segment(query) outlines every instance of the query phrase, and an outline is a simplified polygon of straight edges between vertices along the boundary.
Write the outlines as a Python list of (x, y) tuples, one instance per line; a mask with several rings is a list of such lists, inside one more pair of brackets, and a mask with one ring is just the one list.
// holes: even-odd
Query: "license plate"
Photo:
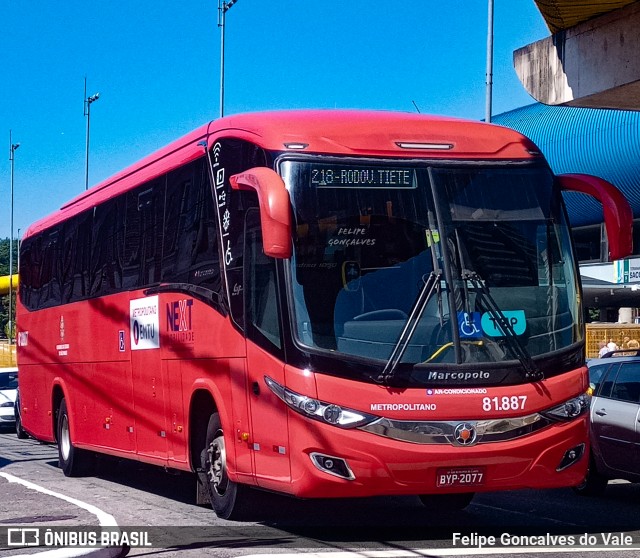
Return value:
[(485, 471), (485, 467), (469, 467), (467, 468), (441, 468), (437, 470), (437, 478), (436, 487), (455, 487), (476, 486), (484, 484)]

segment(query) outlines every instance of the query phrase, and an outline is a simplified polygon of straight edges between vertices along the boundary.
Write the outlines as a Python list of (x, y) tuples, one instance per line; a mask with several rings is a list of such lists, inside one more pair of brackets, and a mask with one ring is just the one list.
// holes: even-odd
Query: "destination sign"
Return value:
[(311, 185), (319, 187), (373, 188), (415, 188), (415, 170), (406, 167), (368, 166), (312, 165), (310, 169), (310, 177)]

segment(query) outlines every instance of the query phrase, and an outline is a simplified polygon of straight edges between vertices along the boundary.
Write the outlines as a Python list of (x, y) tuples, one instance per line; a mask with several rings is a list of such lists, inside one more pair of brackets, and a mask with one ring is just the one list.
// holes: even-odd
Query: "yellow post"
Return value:
[[(9, 283), (10, 275), (0, 276), (0, 295), (4, 295), (8, 294), (9, 290)], [(19, 275), (15, 274), (11, 276), (11, 280), (12, 278), (11, 284), (13, 291), (17, 290), (19, 281), (18, 280), (18, 276)]]
[[(5, 343), (0, 343), (0, 367), (16, 367), (16, 349), (15, 345), (9, 345)], [(18, 287), (18, 275), (15, 274), (11, 276), (8, 275), (4, 276), (0, 276), (0, 295), (7, 295), (9, 292), (9, 283), (11, 277), (11, 286), (14, 292), (16, 292)]]

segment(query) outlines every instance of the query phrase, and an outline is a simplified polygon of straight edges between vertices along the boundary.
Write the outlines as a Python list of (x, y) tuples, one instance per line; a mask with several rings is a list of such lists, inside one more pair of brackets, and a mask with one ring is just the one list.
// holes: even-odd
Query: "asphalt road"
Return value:
[[(3, 530), (16, 527), (38, 529), (42, 540), (47, 528), (56, 527), (56, 531), (96, 529), (111, 522), (135, 542), (135, 535), (150, 546), (132, 547), (127, 555), (189, 558), (203, 556), (227, 557), (252, 555), (314, 553), (331, 558), (342, 552), (339, 558), (397, 558), (421, 556), (473, 556), (490, 554), (540, 556), (592, 556), (597, 547), (609, 557), (640, 555), (640, 485), (618, 482), (609, 486), (603, 499), (581, 498), (569, 489), (546, 491), (529, 490), (477, 495), (469, 507), (461, 512), (450, 513), (424, 507), (417, 498), (379, 498), (337, 501), (333, 500), (305, 501), (265, 495), (256, 501), (254, 522), (231, 522), (218, 519), (210, 508), (195, 505), (195, 480), (188, 474), (173, 475), (152, 466), (101, 458), (96, 476), (84, 478), (65, 478), (57, 467), (57, 448), (30, 440), (18, 440), (14, 433), (0, 433), (0, 542)], [(36, 555), (46, 549), (39, 547), (5, 548), (0, 548), (0, 556)], [(34, 484), (27, 487), (15, 479)], [(637, 548), (626, 549), (629, 542)]]

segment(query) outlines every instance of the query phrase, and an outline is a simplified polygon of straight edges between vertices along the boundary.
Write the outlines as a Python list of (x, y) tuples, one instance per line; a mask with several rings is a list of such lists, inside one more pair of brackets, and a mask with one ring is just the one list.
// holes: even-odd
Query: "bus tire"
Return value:
[(206, 436), (206, 443), (201, 455), (202, 467), (205, 473), (207, 481), (205, 484), (211, 505), (217, 516), (224, 519), (235, 520), (243, 518), (248, 513), (249, 487), (236, 483), (229, 479), (227, 469), (227, 463), (223, 429), (221, 425), (219, 414), (214, 412), (209, 419)]
[(63, 398), (60, 403), (57, 415), (57, 437), (59, 461), (59, 466), (66, 477), (76, 477), (88, 475), (92, 471), (95, 461), (95, 456), (90, 452), (74, 447), (71, 440), (69, 421), (69, 415), (65, 399)]
[(590, 459), (586, 477), (583, 482), (572, 488), (576, 493), (585, 496), (602, 496), (608, 484), (608, 479), (600, 474), (597, 470), (593, 455)]
[(20, 410), (20, 405), (19, 394), (16, 399), (15, 406), (15, 425), (17, 437), (20, 439), (25, 439), (29, 437), (27, 433), (22, 426)]
[(471, 492), (469, 493), (435, 494), (418, 495), (423, 505), (432, 511), (439, 512), (458, 511), (467, 507), (471, 502), (476, 493)]

